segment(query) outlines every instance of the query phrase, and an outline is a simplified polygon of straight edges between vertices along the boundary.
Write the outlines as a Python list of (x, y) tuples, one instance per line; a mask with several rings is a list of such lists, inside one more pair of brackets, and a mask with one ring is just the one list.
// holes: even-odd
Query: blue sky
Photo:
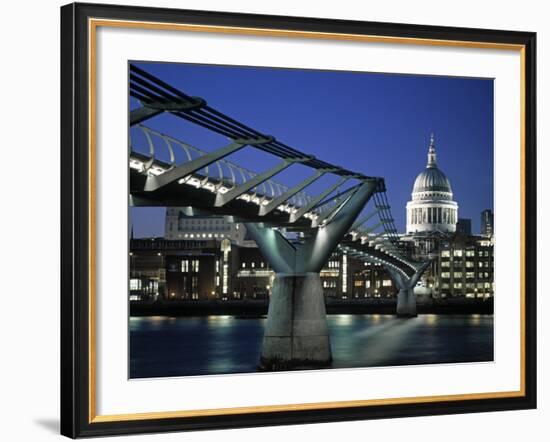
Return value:
[[(473, 232), (480, 232), (480, 211), (493, 207), (493, 79), (484, 79), (269, 68), (220, 66), (144, 62), (137, 65), (190, 95), (202, 97), (214, 108), (266, 134), (273, 135), (283, 143), (321, 159), (367, 175), (384, 177), (397, 228), (401, 233), (405, 228), (405, 206), (410, 196), (415, 177), (425, 168), (430, 133), (434, 131), (439, 166), (450, 179), (461, 218), (471, 218)], [(228, 143), (226, 139), (171, 115), (164, 114), (143, 123), (148, 126), (206, 150), (211, 150)], [(164, 235), (164, 209), (131, 209), (135, 237)], [(274, 159), (248, 148), (229, 159), (260, 172), (272, 166)], [(304, 166), (293, 167), (277, 179), (291, 185), (311, 174)], [(324, 183), (320, 182), (311, 191), (314, 195)], [(131, 109), (139, 104), (131, 98)]]

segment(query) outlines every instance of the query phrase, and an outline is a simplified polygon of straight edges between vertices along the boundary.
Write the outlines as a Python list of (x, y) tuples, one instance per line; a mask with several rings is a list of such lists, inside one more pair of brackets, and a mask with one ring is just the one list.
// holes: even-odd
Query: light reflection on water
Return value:
[[(327, 315), (333, 358), (332, 367), (339, 368), (463, 362), (493, 361), (493, 315), (421, 315), (415, 318), (398, 318), (392, 315)], [(130, 317), (130, 378), (139, 378), (253, 372), (257, 370), (265, 318), (252, 318), (246, 319), (230, 316), (184, 317), (156, 317)]]

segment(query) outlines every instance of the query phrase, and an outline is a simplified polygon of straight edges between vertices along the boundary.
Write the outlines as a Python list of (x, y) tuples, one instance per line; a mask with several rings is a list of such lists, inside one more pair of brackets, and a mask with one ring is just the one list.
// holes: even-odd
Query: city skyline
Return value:
[[(191, 95), (200, 96), (217, 108), (267, 134), (272, 134), (285, 143), (297, 149), (311, 153), (324, 160), (373, 176), (385, 177), (390, 202), (398, 231), (405, 231), (405, 206), (410, 197), (415, 178), (425, 168), (430, 134), (434, 132), (439, 164), (451, 182), (455, 199), (459, 206), (459, 218), (471, 218), (473, 231), (480, 232), (480, 213), (487, 208), (493, 210), (493, 84), (492, 79), (478, 79), (344, 72), (176, 64), (136, 63)], [(155, 119), (154, 128), (207, 150), (223, 145), (224, 139), (169, 115), (162, 115)], [(132, 208), (131, 219), (134, 235), (140, 237), (164, 235), (164, 208)], [(266, 169), (262, 158), (243, 153), (252, 170)], [(285, 175), (289, 182), (303, 177), (303, 170), (298, 169)], [(130, 103), (131, 108), (137, 107), (137, 102), (133, 98)]]

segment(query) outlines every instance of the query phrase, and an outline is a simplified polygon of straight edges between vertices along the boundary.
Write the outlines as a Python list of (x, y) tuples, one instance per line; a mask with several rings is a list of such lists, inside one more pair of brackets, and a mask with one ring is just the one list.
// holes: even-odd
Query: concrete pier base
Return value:
[(417, 306), (416, 297), (414, 293), (414, 289), (410, 288), (405, 288), (399, 290), (397, 297), (397, 304), (396, 315), (399, 317), (417, 317)]
[(398, 289), (396, 315), (399, 317), (417, 317), (417, 301), (414, 289), (420, 278), (432, 261), (426, 261), (418, 267), (413, 275), (409, 276), (391, 267), (386, 267), (394, 282)]
[(291, 274), (278, 273), (275, 278), (269, 306), (267, 322), (264, 334), (260, 364), (260, 368), (264, 370), (280, 370), (302, 368), (312, 368), (330, 365), (332, 359), (323, 292), (319, 274), (315, 273)]

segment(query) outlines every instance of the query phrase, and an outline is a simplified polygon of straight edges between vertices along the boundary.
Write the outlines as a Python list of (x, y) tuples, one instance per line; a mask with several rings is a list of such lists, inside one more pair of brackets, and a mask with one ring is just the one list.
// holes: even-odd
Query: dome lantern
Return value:
[(437, 167), (435, 146), (434, 137), (433, 131), (430, 138), (430, 142), (428, 154), (428, 159), (427, 168), (432, 168)]

